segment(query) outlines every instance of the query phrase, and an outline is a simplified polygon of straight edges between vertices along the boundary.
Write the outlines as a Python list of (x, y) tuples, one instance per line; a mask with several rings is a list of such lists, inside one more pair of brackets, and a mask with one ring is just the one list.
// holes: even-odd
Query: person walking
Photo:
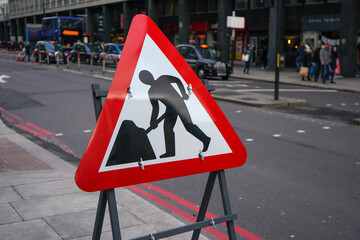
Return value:
[(325, 47), (320, 50), (320, 58), (322, 69), (322, 83), (325, 84), (331, 72), (331, 51), (329, 42), (325, 42)]
[(304, 43), (301, 43), (297, 50), (297, 54), (296, 61), (297, 71), (299, 72), (301, 65), (302, 59), (305, 49)]
[(315, 72), (314, 81), (317, 82), (320, 74), (321, 68), (320, 51), (322, 47), (322, 44), (319, 43), (317, 47), (314, 52), (313, 60), (315, 64), (315, 69), (316, 67)]
[(248, 55), (248, 59), (245, 63), (245, 67), (243, 71), (244, 73), (245, 75), (245, 73), (249, 74), (249, 70), (251, 65), (253, 53), (252, 51), (252, 47), (249, 45), (247, 49), (247, 51), (246, 49), (244, 55)]
[[(312, 49), (310, 45), (306, 44), (305, 46), (305, 50), (302, 56), (301, 65), (302, 67), (306, 67), (308, 69), (307, 71), (307, 75), (306, 80), (311, 81), (310, 74), (310, 69), (312, 65)], [(302, 75), (302, 80), (305, 81), (305, 77), (303, 76)]]
[(335, 84), (336, 82), (334, 80), (335, 70), (337, 66), (337, 61), (338, 55), (337, 48), (335, 45), (332, 49), (331, 54), (331, 66), (330, 83), (331, 83)]

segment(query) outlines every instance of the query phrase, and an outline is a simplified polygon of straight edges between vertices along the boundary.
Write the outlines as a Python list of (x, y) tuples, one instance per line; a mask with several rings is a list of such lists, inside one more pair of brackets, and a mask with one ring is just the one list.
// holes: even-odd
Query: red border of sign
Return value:
[[(242, 166), (245, 163), (247, 155), (246, 150), (229, 122), (203, 84), (176, 49), (151, 19), (144, 15), (137, 15), (133, 19), (125, 45), (112, 84), (110, 88), (101, 113), (85, 152), (75, 175), (75, 180), (80, 189), (91, 192), (148, 182), (207, 172)], [(101, 164), (125, 100), (138, 60), (146, 34), (148, 34), (161, 50), (180, 74), (187, 84), (191, 83), (193, 91), (223, 136), (233, 153), (206, 157), (203, 162), (199, 158), (156, 164), (146, 166), (144, 171), (139, 167), (135, 167), (110, 171), (99, 172)]]

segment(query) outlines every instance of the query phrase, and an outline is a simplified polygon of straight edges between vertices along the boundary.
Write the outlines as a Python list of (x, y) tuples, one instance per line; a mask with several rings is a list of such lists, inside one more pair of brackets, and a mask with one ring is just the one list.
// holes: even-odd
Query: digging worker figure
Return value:
[[(157, 120), (159, 112), (159, 102), (163, 103), (166, 107), (164, 115), (164, 132), (166, 152), (159, 158), (163, 158), (175, 156), (175, 134), (173, 130), (178, 117), (180, 118), (186, 130), (203, 143), (203, 152), (207, 152), (211, 138), (206, 135), (197, 125), (193, 124), (191, 117), (184, 101), (189, 99), (189, 97), (186, 93), (182, 83), (179, 79), (173, 76), (166, 75), (160, 76), (156, 81), (150, 71), (144, 70), (139, 73), (140, 82), (150, 86), (148, 93), (152, 108), (152, 113), (150, 121), (150, 125), (154, 128), (158, 128)], [(172, 83), (177, 85), (181, 93), (181, 95), (172, 87)]]

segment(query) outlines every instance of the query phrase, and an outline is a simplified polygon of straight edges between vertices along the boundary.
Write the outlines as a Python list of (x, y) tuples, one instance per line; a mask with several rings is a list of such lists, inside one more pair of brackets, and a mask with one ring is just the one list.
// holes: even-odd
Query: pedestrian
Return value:
[[(141, 82), (149, 86), (148, 95), (153, 109), (151, 114), (150, 125), (154, 128), (158, 127), (157, 121), (160, 107), (159, 103), (162, 103), (166, 109), (164, 115), (164, 127), (165, 146), (166, 152), (159, 157), (164, 158), (175, 156), (175, 134), (174, 129), (178, 116), (188, 132), (203, 143), (202, 153), (207, 151), (211, 140), (198, 126), (193, 123), (189, 112), (184, 101), (189, 99), (189, 96), (187, 95), (183, 85), (179, 79), (173, 76), (167, 75), (163, 75), (155, 80), (152, 74), (146, 70), (142, 70), (139, 74), (139, 78)], [(180, 91), (180, 94), (172, 85), (172, 83), (176, 85)]]
[(331, 50), (330, 45), (328, 41), (325, 42), (325, 47), (320, 50), (320, 57), (322, 68), (322, 83), (325, 84), (331, 72)]
[(337, 69), (337, 61), (338, 55), (337, 48), (335, 45), (332, 49), (331, 54), (331, 67), (330, 82), (335, 84), (334, 78), (335, 72), (336, 67)]
[(28, 57), (28, 62), (30, 62), (30, 51), (31, 47), (29, 42), (27, 42), (25, 46), (25, 55), (22, 59), (23, 62), (25, 58)]
[(303, 75), (302, 76), (302, 81), (306, 81), (305, 80), (306, 77), (306, 80), (311, 81), (310, 74), (310, 68), (312, 65), (312, 49), (310, 45), (308, 44), (305, 45), (305, 50), (303, 54), (302, 55), (301, 63), (301, 67), (305, 67), (307, 71), (307, 73)]
[(320, 51), (322, 47), (322, 45), (320, 42), (317, 46), (317, 47), (314, 52), (313, 61), (315, 65), (315, 70), (314, 81), (317, 82), (320, 74), (321, 68)]
[(246, 62), (245, 63), (245, 67), (243, 71), (245, 75), (245, 73), (249, 74), (249, 71), (252, 60), (253, 52), (252, 53), (252, 48), (249, 44), (248, 47), (245, 51), (244, 55), (248, 55), (248, 58)]
[(302, 57), (304, 53), (305, 49), (304, 43), (301, 43), (297, 50), (297, 54), (296, 61), (297, 71), (299, 71), (301, 66)]

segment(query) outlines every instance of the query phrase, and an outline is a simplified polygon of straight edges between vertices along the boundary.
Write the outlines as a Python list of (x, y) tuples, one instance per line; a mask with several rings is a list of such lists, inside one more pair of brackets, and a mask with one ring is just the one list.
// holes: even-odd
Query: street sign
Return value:
[(232, 28), (241, 29), (245, 29), (245, 19), (244, 17), (228, 16), (227, 17), (227, 27)]
[(236, 167), (243, 165), (246, 160), (246, 151), (238, 136), (206, 88), (190, 67), (166, 37), (150, 18), (144, 15), (136, 15), (133, 20), (124, 48), (109, 91), (99, 118), (76, 173), (75, 178), (77, 184), (83, 191), (96, 191), (136, 184)]

